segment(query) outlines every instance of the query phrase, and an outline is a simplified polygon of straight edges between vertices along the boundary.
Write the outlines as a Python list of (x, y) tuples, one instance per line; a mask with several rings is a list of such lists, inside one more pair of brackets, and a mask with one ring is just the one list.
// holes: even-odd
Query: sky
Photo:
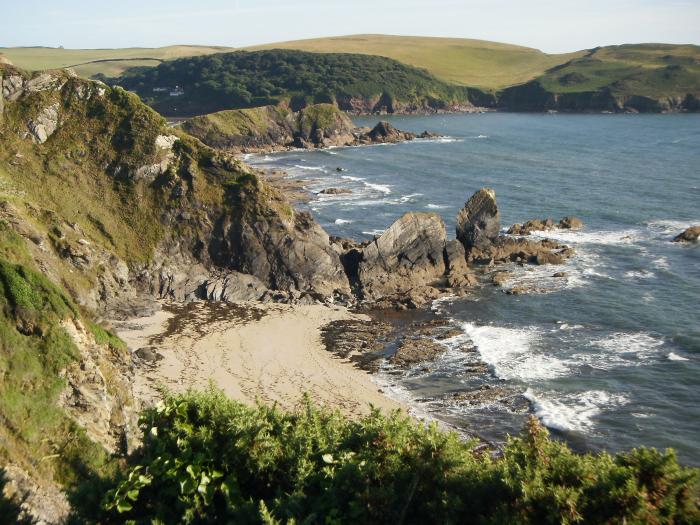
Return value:
[(700, 44), (700, 0), (346, 0), (112, 0), (108, 2), (97, 0), (0, 0), (1, 25), (0, 47), (23, 46), (62, 46), (70, 48), (156, 47), (175, 44), (221, 45), (234, 47), (307, 38), (367, 33), (474, 38), (524, 45), (552, 53), (564, 52), (611, 44), (653, 42)]

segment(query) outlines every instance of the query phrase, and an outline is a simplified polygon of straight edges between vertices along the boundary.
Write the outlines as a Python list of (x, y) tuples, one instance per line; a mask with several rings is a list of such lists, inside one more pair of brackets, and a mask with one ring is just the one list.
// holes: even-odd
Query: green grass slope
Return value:
[(536, 49), (508, 44), (472, 39), (380, 35), (352, 35), (274, 43), (246, 48), (250, 50), (271, 49), (290, 49), (326, 53), (356, 53), (383, 56), (426, 70), (440, 79), (452, 83), (488, 90), (493, 90), (529, 81), (554, 66), (583, 55), (583, 51), (566, 54), (547, 54)]
[(611, 111), (630, 110), (642, 111), (697, 110), (700, 93), (700, 47), (692, 45), (638, 44), (605, 47), (592, 50), (585, 55), (553, 68), (528, 83), (503, 90), (500, 96), (500, 105), (511, 110), (607, 110)]
[(72, 67), (80, 76), (91, 77), (99, 73), (109, 76), (117, 76), (129, 67), (142, 66), (156, 66), (163, 61), (181, 57), (202, 55), (232, 50), (232, 48), (209, 46), (174, 45), (159, 48), (87, 49), (70, 49), (43, 47), (30, 47), (0, 48), (0, 54), (4, 55), (18, 67), (29, 71), (55, 69), (68, 67)]

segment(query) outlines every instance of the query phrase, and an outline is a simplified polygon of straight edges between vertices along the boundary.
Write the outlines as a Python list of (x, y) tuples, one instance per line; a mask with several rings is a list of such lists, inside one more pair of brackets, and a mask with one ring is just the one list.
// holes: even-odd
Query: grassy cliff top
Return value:
[(216, 53), (233, 49), (224, 47), (210, 46), (174, 45), (160, 48), (145, 48), (139, 47), (116, 49), (69, 49), (46, 47), (28, 47), (0, 48), (0, 53), (10, 60), (18, 67), (28, 70), (41, 70), (71, 67), (80, 75), (86, 77), (91, 77), (98, 73), (110, 76), (118, 75), (130, 67), (143, 66), (156, 66), (163, 61), (186, 56), (195, 56)]
[(592, 50), (584, 56), (576, 58), (560, 66), (551, 69), (537, 79), (545, 89), (558, 93), (567, 93), (599, 90), (607, 87), (615, 94), (630, 94), (655, 98), (693, 93), (700, 93), (700, 47), (691, 45), (640, 44), (604, 47)]

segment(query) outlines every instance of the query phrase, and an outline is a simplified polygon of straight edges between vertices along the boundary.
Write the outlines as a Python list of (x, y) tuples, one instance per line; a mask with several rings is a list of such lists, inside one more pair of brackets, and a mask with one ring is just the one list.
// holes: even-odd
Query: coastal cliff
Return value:
[[(343, 111), (331, 104), (317, 104), (308, 106), (296, 112), (285, 106), (265, 106), (258, 108), (222, 111), (188, 119), (181, 124), (182, 129), (209, 146), (235, 153), (242, 152), (265, 152), (298, 148), (305, 149), (401, 142), (416, 139), (415, 134), (398, 130), (385, 121), (372, 128), (358, 128)], [(420, 137), (433, 136), (426, 132)]]

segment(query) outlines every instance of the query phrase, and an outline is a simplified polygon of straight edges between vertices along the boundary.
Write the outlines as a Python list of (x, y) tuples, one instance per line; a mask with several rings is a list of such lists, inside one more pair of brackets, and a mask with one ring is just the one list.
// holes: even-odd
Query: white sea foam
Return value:
[(562, 395), (554, 392), (536, 393), (531, 389), (529, 389), (523, 394), (531, 403), (537, 416), (545, 426), (562, 431), (576, 431), (583, 432), (588, 431), (594, 427), (594, 418), (602, 412), (628, 403), (629, 399), (621, 394), (613, 394), (599, 390), (593, 390), (579, 393)]
[(652, 266), (653, 266), (658, 269), (663, 270), (668, 270), (670, 269), (670, 265), (667, 258), (665, 256), (661, 256), (651, 261)]
[(325, 166), (310, 166), (298, 165), (294, 165), (294, 169), (295, 168), (306, 171), (314, 171), (327, 173)]
[(365, 179), (361, 177), (352, 176), (348, 175), (342, 175), (341, 178), (344, 179), (352, 181), (364, 181)]
[(426, 205), (426, 208), (431, 209), (444, 209), (449, 207), (446, 205), (434, 204), (430, 203)]
[(405, 195), (399, 198), (399, 202), (401, 203), (414, 202), (416, 197), (423, 196), (423, 194), (421, 193), (415, 193), (413, 194)]
[(597, 231), (569, 230), (561, 229), (563, 230), (539, 231), (535, 231), (531, 233), (532, 237), (547, 238), (570, 244), (587, 244), (610, 245), (618, 245), (631, 244), (644, 238), (642, 234), (639, 230), (630, 229), (615, 231), (609, 231), (601, 230)]
[(672, 352), (670, 352), (667, 356), (668, 359), (672, 361), (688, 361), (689, 359)]
[(339, 218), (334, 221), (334, 223), (337, 225), (349, 224), (353, 222), (352, 220), (348, 220)]
[(569, 370), (565, 362), (553, 356), (537, 352), (533, 347), (538, 337), (538, 331), (534, 329), (518, 329), (485, 325), (480, 326), (467, 322), (462, 325), (463, 330), (470, 338), (477, 348), (482, 360), (489, 366), (497, 377), (503, 379), (511, 379), (528, 380), (553, 378), (567, 375)]
[(487, 139), (490, 137), (487, 135), (480, 134), (474, 137), (476, 139)]
[(659, 355), (660, 348), (664, 345), (664, 341), (656, 338), (649, 334), (644, 332), (631, 333), (617, 332), (605, 337), (589, 342), (589, 346), (603, 350), (603, 353), (589, 352), (572, 356), (581, 362), (588, 363), (591, 367), (606, 370), (621, 366), (637, 366), (645, 363)]
[(646, 270), (639, 271), (627, 271), (624, 276), (629, 279), (648, 279), (657, 277), (653, 272)]
[(668, 219), (664, 219), (660, 220), (656, 220), (648, 221), (645, 223), (648, 228), (657, 233), (669, 236), (672, 235), (677, 235), (689, 227), (693, 224), (697, 224), (700, 220), (692, 221), (683, 221)]
[(366, 231), (361, 232), (366, 235), (373, 236), (378, 236), (382, 235), (385, 231), (384, 229), (374, 229), (376, 230)]
[(383, 193), (386, 194), (390, 194), (391, 192), (390, 186), (373, 183), (368, 183), (370, 182), (363, 181), (363, 184), (369, 188)]

